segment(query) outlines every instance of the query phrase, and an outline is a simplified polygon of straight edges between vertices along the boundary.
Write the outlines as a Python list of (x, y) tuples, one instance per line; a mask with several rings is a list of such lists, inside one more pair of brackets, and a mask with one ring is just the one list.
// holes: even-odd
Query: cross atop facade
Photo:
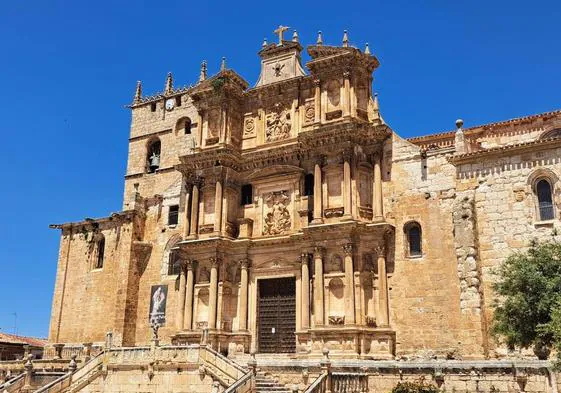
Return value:
[(283, 36), (284, 32), (288, 30), (290, 28), (286, 26), (279, 25), (279, 26), (275, 31), (274, 29), (274, 33), (278, 35), (279, 39), (279, 45), (283, 45)]

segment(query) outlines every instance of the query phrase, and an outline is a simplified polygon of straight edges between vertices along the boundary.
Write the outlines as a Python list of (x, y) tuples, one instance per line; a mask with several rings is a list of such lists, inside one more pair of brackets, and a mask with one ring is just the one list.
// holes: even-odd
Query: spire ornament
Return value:
[(346, 47), (348, 47), (349, 40), (348, 38), (348, 34), (347, 30), (344, 30), (343, 41), (343, 45), (341, 46)]
[(201, 64), (200, 74), (199, 78), (199, 82), (206, 80), (207, 76), (207, 61), (205, 60), (203, 60)]
[(366, 43), (364, 52), (366, 55), (370, 55), (371, 54), (370, 50), (369, 45), (370, 44)]
[(318, 34), (316, 44), (317, 46), (321, 46), (323, 45), (323, 41), (322, 32), (320, 31), (318, 31)]
[(141, 101), (142, 93), (142, 82), (139, 80), (136, 85), (136, 89), (134, 97), (134, 103), (138, 103)]
[(225, 71), (226, 69), (226, 57), (222, 57), (220, 71)]
[(299, 42), (299, 38), (298, 34), (296, 30), (294, 30), (292, 38), (293, 43), (294, 42)]
[(173, 90), (173, 77), (171, 72), (168, 72), (166, 80), (165, 89), (165, 93), (171, 93)]
[(263, 40), (262, 47), (265, 48), (268, 44), (266, 36)]

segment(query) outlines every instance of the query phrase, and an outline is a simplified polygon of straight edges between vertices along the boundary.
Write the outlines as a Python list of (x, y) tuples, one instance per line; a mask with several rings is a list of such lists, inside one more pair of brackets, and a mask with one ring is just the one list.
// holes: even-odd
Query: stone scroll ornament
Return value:
[(286, 139), (290, 137), (291, 125), (291, 118), (289, 110), (284, 109), (278, 112), (272, 112), (267, 114), (266, 119), (266, 130), (265, 130), (267, 142), (272, 142)]
[(291, 218), (287, 206), (290, 201), (289, 192), (284, 190), (284, 191), (273, 192), (263, 195), (265, 209), (263, 233), (265, 235), (280, 235), (290, 230), (291, 226)]

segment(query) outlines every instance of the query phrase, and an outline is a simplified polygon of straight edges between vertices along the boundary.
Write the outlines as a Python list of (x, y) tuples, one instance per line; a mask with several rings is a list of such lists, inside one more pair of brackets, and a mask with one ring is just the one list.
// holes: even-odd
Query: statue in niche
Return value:
[(267, 209), (264, 220), (263, 235), (280, 235), (291, 229), (291, 222), (290, 213), (287, 206), (290, 201), (288, 191), (284, 190), (285, 191), (273, 192), (264, 195), (263, 198)]
[(271, 112), (266, 115), (266, 142), (272, 142), (289, 138), (291, 129), (291, 118), (289, 110), (284, 109), (276, 112)]

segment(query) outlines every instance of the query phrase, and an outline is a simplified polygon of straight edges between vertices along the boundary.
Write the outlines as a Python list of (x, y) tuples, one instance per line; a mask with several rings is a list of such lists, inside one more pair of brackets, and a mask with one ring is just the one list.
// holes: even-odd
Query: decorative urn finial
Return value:
[(369, 45), (370, 44), (366, 43), (364, 53), (368, 55), (372, 54), (371, 53), (370, 50)]
[(262, 47), (265, 48), (268, 44), (266, 36), (263, 40)]
[(299, 42), (299, 38), (298, 34), (296, 30), (294, 30), (292, 38), (293, 43), (294, 42)]
[(225, 71), (226, 69), (226, 57), (222, 57), (220, 71)]

